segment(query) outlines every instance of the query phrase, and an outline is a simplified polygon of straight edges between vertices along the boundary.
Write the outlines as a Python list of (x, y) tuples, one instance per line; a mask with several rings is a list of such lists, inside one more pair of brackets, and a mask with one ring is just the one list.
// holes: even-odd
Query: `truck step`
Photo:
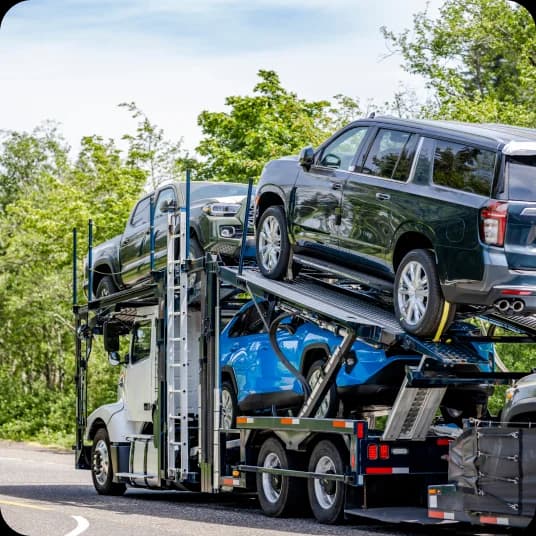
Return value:
[(157, 475), (142, 473), (132, 473), (125, 472), (121, 473), (116, 473), (115, 476), (119, 478), (140, 479), (146, 479), (144, 478), (150, 479), (157, 478)]
[(408, 386), (408, 379), (405, 378), (394, 404), (388, 419), (386, 425), (382, 438), (383, 441), (400, 439), (413, 440), (424, 440), (440, 405), (447, 388), (446, 387), (424, 388), (416, 388)]

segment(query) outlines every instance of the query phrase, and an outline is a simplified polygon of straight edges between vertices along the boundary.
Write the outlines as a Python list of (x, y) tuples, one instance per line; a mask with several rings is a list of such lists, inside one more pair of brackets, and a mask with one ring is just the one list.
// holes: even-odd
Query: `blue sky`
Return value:
[[(126, 111), (116, 107), (120, 102), (135, 101), (173, 140), (183, 136), (185, 147), (193, 149), (200, 138), (195, 118), (203, 109), (223, 110), (225, 96), (250, 92), (255, 83), (258, 69), (275, 69), (280, 75), (284, 86), (307, 99), (329, 98), (338, 93), (359, 97), (363, 103), (373, 98), (380, 103), (390, 98), (401, 81), (419, 90), (423, 82), (400, 71), (398, 56), (381, 60), (387, 51), (379, 30), (382, 25), (398, 31), (411, 26), (412, 14), (425, 7), (425, 0), (259, 0), (28, 0), (9, 11), (0, 30), (0, 129), (30, 130), (44, 119), (58, 120), (69, 142), (75, 147), (82, 135), (94, 134), (118, 138), (122, 133), (133, 130), (133, 124)], [(431, 9), (436, 10), (440, 2), (432, 0)]]

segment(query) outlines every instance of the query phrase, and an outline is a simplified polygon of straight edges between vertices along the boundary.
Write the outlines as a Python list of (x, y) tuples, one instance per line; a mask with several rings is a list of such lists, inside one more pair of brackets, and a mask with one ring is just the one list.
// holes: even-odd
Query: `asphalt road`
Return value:
[[(374, 522), (337, 526), (324, 526), (309, 518), (287, 519), (274, 519), (263, 516), (255, 497), (211, 496), (180, 492), (161, 492), (131, 489), (122, 497), (105, 497), (97, 495), (92, 486), (90, 472), (74, 470), (74, 455), (17, 443), (0, 442), (0, 512), (10, 528), (24, 536), (142, 536), (146, 535), (215, 536), (296, 536), (301, 534), (314, 535), (391, 536), (419, 536), (431, 534), (435, 536), (452, 536), (460, 534), (491, 534), (488, 530), (474, 531), (381, 524)], [(5, 531), (0, 530), (0, 536), (4, 536)], [(502, 531), (493, 534), (509, 534)]]

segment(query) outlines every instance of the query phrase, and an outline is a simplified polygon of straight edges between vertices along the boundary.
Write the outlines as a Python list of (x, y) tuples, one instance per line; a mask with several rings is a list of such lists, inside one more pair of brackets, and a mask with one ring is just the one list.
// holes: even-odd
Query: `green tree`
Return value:
[(421, 115), (472, 121), (489, 121), (531, 126), (536, 126), (536, 97), (534, 91), (536, 80), (536, 34), (534, 22), (528, 12), (515, 3), (504, 0), (446, 0), (440, 9), (438, 17), (433, 19), (426, 10), (414, 15), (412, 31), (408, 29), (398, 35), (383, 26), (382, 33), (393, 51), (402, 55), (404, 70), (424, 77), (428, 88), (432, 91), (435, 102), (420, 110)]
[(138, 107), (133, 101), (129, 103), (121, 103), (119, 106), (129, 111), (133, 119), (137, 120), (136, 134), (124, 134), (123, 139), (128, 141), (129, 145), (127, 162), (131, 167), (143, 170), (146, 174), (149, 188), (154, 190), (160, 184), (168, 180), (179, 179), (182, 171), (179, 161), (183, 157), (182, 144), (182, 138), (176, 143), (166, 139), (162, 128), (151, 122), (147, 116)]
[(197, 164), (198, 178), (211, 179), (229, 181), (245, 181), (251, 177), (258, 177), (265, 163), (270, 160), (284, 155), (295, 154), (305, 145), (318, 143), (324, 139), (330, 130), (330, 103), (326, 101), (309, 102), (288, 91), (282, 87), (279, 77), (274, 71), (260, 70), (258, 74), (260, 80), (255, 87), (251, 96), (231, 96), (224, 100), (230, 111), (224, 112), (215, 112), (203, 111), (199, 116), (198, 121), (204, 136), (197, 148), (197, 153), (206, 159)]

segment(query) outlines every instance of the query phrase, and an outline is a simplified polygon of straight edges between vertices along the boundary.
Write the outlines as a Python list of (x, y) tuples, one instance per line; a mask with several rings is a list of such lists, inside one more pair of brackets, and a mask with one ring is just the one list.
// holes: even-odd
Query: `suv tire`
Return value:
[[(440, 285), (434, 256), (431, 251), (423, 249), (418, 249), (408, 252), (401, 262), (396, 272), (393, 296), (394, 306), (396, 315), (403, 329), (412, 334), (426, 337), (435, 335), (440, 327), (445, 302)], [(452, 303), (443, 330), (447, 329), (454, 318), (455, 307)]]
[(256, 237), (256, 247), (257, 263), (262, 274), (271, 279), (281, 279), (285, 276), (288, 266), (290, 254), (290, 245), (288, 237), (287, 226), (284, 208), (278, 205), (268, 208), (262, 215), (257, 226)]

